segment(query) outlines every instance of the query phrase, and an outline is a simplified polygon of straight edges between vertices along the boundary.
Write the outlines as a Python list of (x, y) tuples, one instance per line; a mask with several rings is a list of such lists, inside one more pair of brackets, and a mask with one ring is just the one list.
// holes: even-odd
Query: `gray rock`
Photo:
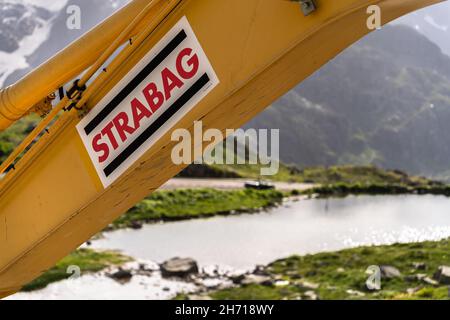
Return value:
[(44, 21), (49, 19), (50, 12), (44, 9), (38, 10), (36, 8), (25, 3), (14, 3), (2, 1), (0, 3), (0, 51), (11, 53), (17, 50), (20, 46), (20, 42), (26, 37), (32, 35), (35, 30), (44, 26)]
[(434, 274), (434, 278), (439, 284), (450, 285), (450, 267), (448, 266), (441, 266), (437, 269), (439, 270)]
[(421, 281), (425, 279), (426, 277), (427, 279), (427, 275), (425, 274), (417, 274), (415, 275), (417, 280)]
[(190, 295), (186, 298), (188, 298), (188, 300), (193, 301), (208, 301), (212, 300), (212, 298), (206, 295)]
[(290, 285), (290, 282), (285, 280), (277, 280), (276, 282), (275, 280), (274, 286), (277, 287), (286, 287)]
[(198, 263), (194, 260), (189, 258), (174, 258), (163, 263), (160, 267), (163, 278), (170, 278), (172, 277), (185, 278), (199, 273)]
[(154, 276), (153, 275), (153, 271), (149, 270), (140, 269), (135, 271), (135, 275), (143, 276), (148, 277)]
[(425, 277), (422, 281), (426, 284), (428, 285), (437, 286), (439, 285), (438, 281), (434, 280), (433, 279), (429, 277)]
[(245, 274), (239, 274), (241, 275), (237, 275), (230, 277), (230, 279), (233, 283), (233, 284), (237, 285), (242, 284), (243, 281), (245, 280), (246, 276)]
[(414, 262), (412, 265), (412, 267), (416, 270), (418, 270), (423, 271), (427, 269), (427, 264), (422, 262)]
[(302, 290), (317, 290), (320, 286), (321, 285), (305, 281), (302, 281), (297, 283), (297, 287)]
[(130, 228), (134, 230), (139, 230), (143, 228), (143, 224), (137, 221), (133, 221), (132, 223), (131, 221)]
[(303, 298), (306, 300), (319, 300), (319, 296), (315, 293), (317, 292), (312, 291), (308, 291), (303, 294)]
[(355, 290), (350, 289), (346, 291), (346, 293), (352, 296), (357, 297), (365, 297), (366, 294), (360, 291), (356, 290)]
[(266, 286), (273, 286), (274, 284), (274, 280), (271, 278), (267, 276), (262, 276), (251, 274), (250, 275), (246, 275), (244, 279), (241, 282), (242, 285), (249, 285), (254, 284)]
[(380, 266), (381, 272), (381, 277), (384, 279), (390, 279), (397, 278), (401, 277), (401, 272), (396, 268), (392, 266), (387, 266)]
[(260, 266), (256, 266), (255, 271), (254, 269), (253, 274), (258, 275), (265, 276), (269, 276), (269, 273), (267, 271), (265, 266), (264, 266), (258, 265)]
[(127, 283), (131, 280), (133, 276), (131, 272), (131, 271), (120, 269), (118, 269), (120, 270), (112, 274), (108, 275), (111, 278), (121, 283)]

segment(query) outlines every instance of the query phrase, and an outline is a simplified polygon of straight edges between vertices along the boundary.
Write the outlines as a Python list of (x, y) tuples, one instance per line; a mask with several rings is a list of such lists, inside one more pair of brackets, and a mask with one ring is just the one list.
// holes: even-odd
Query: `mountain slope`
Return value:
[[(414, 29), (396, 25), (371, 34), (335, 59), (309, 79), (282, 98), (270, 109), (250, 123), (249, 126), (259, 128), (281, 128), (281, 150), (283, 162), (305, 166), (344, 164), (373, 164), (387, 168), (400, 169), (416, 174), (441, 175), (450, 170), (450, 130), (447, 125), (450, 121), (450, 58), (442, 53), (440, 48)], [(11, 84), (123, 5), (128, 0), (58, 0), (50, 2), (43, 0), (0, 0), (0, 83)], [(82, 10), (82, 30), (69, 30), (66, 26), (67, 15), (64, 7), (71, 4), (79, 5)], [(441, 25), (447, 16), (441, 7), (432, 7), (435, 29), (445, 31), (445, 26)], [(412, 16), (413, 21), (424, 21), (431, 25), (426, 17), (431, 11), (419, 12), (419, 18)]]
[(448, 55), (450, 55), (450, 1), (446, 1), (413, 13), (397, 20), (395, 23), (404, 24), (414, 28), (432, 41), (439, 45), (444, 52)]
[(0, 88), (5, 81), (15, 70), (28, 67), (28, 65), (26, 57), (34, 52), (46, 39), (50, 31), (50, 22), (54, 13), (44, 8), (35, 6), (19, 0), (4, 0), (0, 2)]
[(344, 164), (373, 164), (387, 168), (401, 169), (415, 174), (440, 175), (450, 169), (450, 110), (450, 58), (442, 53), (437, 46), (415, 30), (404, 26), (391, 26), (370, 35), (353, 46), (273, 105), (270, 109), (249, 123), (247, 127), (266, 128), (281, 128), (281, 161), (306, 166)]
[[(1, 0), (0, 5), (0, 86), (8, 85), (16, 81), (89, 30), (123, 5), (129, 0), (56, 0), (52, 1), (42, 0)], [(81, 30), (68, 30), (66, 23), (69, 16), (65, 9), (72, 4), (81, 8)], [(11, 20), (20, 22), (19, 26), (13, 25), (9, 29), (4, 26)], [(4, 31), (8, 32), (3, 37), (9, 41), (1, 41)], [(10, 61), (17, 61), (12, 65)], [(25, 40), (28, 34), (29, 41)]]

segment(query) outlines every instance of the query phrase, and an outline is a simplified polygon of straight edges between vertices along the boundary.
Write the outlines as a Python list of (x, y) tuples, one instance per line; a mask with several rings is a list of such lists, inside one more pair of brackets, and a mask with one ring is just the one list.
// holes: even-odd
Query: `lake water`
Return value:
[[(262, 214), (232, 216), (163, 224), (147, 225), (140, 231), (123, 230), (105, 234), (105, 238), (93, 242), (93, 247), (99, 249), (116, 249), (141, 261), (161, 262), (177, 256), (194, 258), (203, 266), (220, 265), (221, 268), (239, 270), (250, 269), (259, 264), (265, 264), (295, 254), (303, 254), (330, 251), (363, 245), (389, 244), (397, 242), (410, 242), (440, 239), (450, 237), (450, 198), (435, 196), (391, 196), (369, 197), (364, 196), (341, 199), (307, 200), (288, 203), (284, 206)], [(157, 274), (152, 277), (134, 277), (130, 284), (120, 285), (103, 275), (84, 275), (78, 279), (55, 283), (42, 290), (30, 293), (18, 293), (9, 299), (168, 299), (181, 292), (191, 292), (194, 288), (190, 284), (164, 280)]]
[(117, 249), (135, 258), (160, 262), (177, 256), (194, 258), (202, 265), (220, 265), (240, 269), (251, 268), (258, 264), (266, 264), (278, 259), (294, 254), (303, 254), (337, 250), (361, 245), (384, 244), (442, 239), (450, 236), (450, 198), (435, 196), (384, 196), (374, 197), (362, 196), (339, 199), (307, 200), (289, 203), (282, 207), (261, 214), (233, 216), (145, 226), (141, 231), (124, 230), (105, 234), (105, 238), (93, 243), (94, 248), (105, 249)]

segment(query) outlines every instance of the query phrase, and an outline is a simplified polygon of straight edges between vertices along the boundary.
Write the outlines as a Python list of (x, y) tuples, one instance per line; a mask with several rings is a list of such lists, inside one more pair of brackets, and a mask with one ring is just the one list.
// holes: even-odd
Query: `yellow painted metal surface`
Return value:
[[(0, 131), (5, 129), (28, 112), (31, 108), (57, 89), (73, 79), (97, 60), (98, 58), (108, 47), (129, 25), (151, 0), (134, 0), (110, 18), (104, 21), (81, 38), (60, 52), (50, 60), (39, 67), (15, 84), (0, 91)], [(156, 4), (154, 8), (148, 13), (148, 17), (155, 17), (157, 12), (169, 2), (179, 2), (182, 0), (155, 0)], [(129, 32), (129, 38), (135, 35), (148, 24), (148, 19), (145, 19)]]
[[(184, 0), (159, 26), (152, 35), (104, 84), (86, 103), (92, 109), (100, 100), (161, 38), (183, 16), (187, 17), (221, 82), (218, 86), (173, 128), (186, 128), (192, 131), (194, 121), (202, 119), (205, 127), (222, 129), (240, 127), (344, 49), (369, 32), (366, 26), (367, 6), (377, 3), (382, 9), (384, 23), (425, 6), (438, 2), (438, 0), (318, 0), (319, 10), (308, 17), (303, 16), (297, 3), (281, 0)], [(54, 127), (33, 148), (0, 183), (0, 294), (18, 290), (105, 227), (150, 193), (154, 191), (184, 168), (171, 163), (171, 151), (174, 143), (170, 141), (170, 132), (157, 142), (151, 149), (111, 186), (104, 190), (75, 128), (79, 121), (78, 112), (72, 111), (61, 116)]]

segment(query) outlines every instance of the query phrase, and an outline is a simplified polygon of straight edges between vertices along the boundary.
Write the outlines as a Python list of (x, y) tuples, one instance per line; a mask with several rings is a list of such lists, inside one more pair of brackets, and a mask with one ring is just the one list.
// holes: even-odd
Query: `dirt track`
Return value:
[[(178, 189), (190, 189), (211, 188), (223, 190), (229, 190), (240, 189), (244, 188), (245, 182), (250, 180), (240, 179), (172, 179), (164, 185), (161, 189), (169, 190)], [(281, 182), (275, 182), (276, 189), (281, 191), (302, 190), (306, 190), (315, 186), (311, 184), (291, 183)]]

